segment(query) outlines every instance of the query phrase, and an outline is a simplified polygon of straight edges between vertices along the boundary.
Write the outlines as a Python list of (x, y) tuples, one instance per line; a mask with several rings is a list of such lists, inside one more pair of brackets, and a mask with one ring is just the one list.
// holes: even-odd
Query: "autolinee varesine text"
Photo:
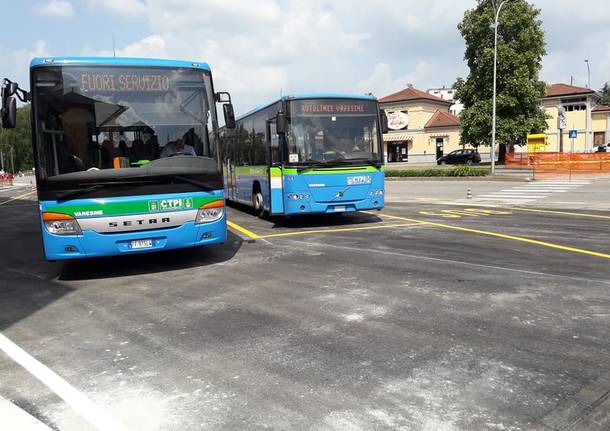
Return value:
[(333, 104), (305, 104), (301, 106), (302, 113), (335, 113), (358, 112), (365, 112), (365, 108), (364, 105), (350, 104), (335, 105)]

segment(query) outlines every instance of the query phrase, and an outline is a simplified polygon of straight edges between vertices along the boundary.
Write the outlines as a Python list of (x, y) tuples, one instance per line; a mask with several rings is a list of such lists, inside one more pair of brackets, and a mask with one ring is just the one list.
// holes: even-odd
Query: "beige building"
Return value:
[[(460, 127), (459, 118), (448, 112), (453, 102), (409, 86), (407, 88), (379, 99), (380, 107), (388, 118), (389, 132), (384, 135), (384, 150), (386, 163), (433, 163), (441, 156), (462, 147), (460, 143)], [(563, 152), (594, 152), (598, 146), (610, 144), (610, 106), (599, 104), (600, 98), (596, 92), (590, 89), (558, 83), (548, 86), (546, 96), (540, 101), (547, 115), (546, 152), (557, 152), (561, 150), (558, 114), (563, 109), (565, 120), (563, 126)], [(489, 161), (489, 148), (479, 148), (483, 161)], [(577, 130), (577, 138), (570, 139), (570, 130)], [(527, 151), (526, 146), (516, 149), (517, 153)]]
[(384, 135), (384, 150), (386, 163), (397, 163), (401, 162), (418, 163), (433, 163), (441, 156), (460, 148), (460, 133), (459, 118), (451, 114), (448, 109), (454, 103), (410, 86), (402, 90), (379, 99), (380, 107), (388, 117), (389, 132)]
[[(563, 134), (563, 152), (570, 152), (573, 147), (573, 152), (587, 152), (594, 151), (596, 147), (610, 143), (610, 106), (599, 104), (600, 97), (591, 89), (579, 87), (559, 83), (550, 85), (547, 89), (547, 93), (542, 102), (543, 107), (548, 116), (546, 133), (547, 137), (546, 152), (557, 152), (561, 150), (560, 138)], [(560, 125), (558, 119), (560, 109), (564, 109), (564, 126), (562, 135), (560, 131)], [(570, 139), (569, 134), (570, 130), (576, 130), (578, 136), (574, 139)]]

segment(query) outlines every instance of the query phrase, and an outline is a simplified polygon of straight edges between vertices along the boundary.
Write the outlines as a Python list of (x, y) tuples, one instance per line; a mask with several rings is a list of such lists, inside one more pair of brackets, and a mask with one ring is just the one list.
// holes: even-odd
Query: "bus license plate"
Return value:
[(348, 185), (354, 185), (371, 184), (372, 180), (371, 176), (368, 176), (365, 175), (361, 176), (351, 176), (347, 178), (347, 181)]
[(342, 212), (346, 211), (346, 206), (335, 206), (334, 208), (334, 212)]
[(135, 240), (131, 241), (130, 246), (131, 249), (135, 249), (148, 248), (152, 247), (152, 241), (151, 239), (148, 239), (144, 240)]

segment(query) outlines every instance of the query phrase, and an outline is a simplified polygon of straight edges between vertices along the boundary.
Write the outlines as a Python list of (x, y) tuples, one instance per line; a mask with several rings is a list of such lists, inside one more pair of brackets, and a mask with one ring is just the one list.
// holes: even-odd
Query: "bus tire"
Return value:
[(265, 211), (264, 208), (264, 201), (262, 193), (259, 188), (255, 188), (252, 195), (253, 205), (254, 210), (256, 215), (261, 218), (264, 218)]

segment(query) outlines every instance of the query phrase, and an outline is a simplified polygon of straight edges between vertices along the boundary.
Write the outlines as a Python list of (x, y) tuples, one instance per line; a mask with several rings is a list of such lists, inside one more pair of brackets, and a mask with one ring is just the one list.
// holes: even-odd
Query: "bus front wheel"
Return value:
[(258, 217), (259, 217), (263, 218), (265, 210), (264, 209), (264, 201), (263, 196), (260, 190), (255, 190), (252, 196), (254, 210)]

